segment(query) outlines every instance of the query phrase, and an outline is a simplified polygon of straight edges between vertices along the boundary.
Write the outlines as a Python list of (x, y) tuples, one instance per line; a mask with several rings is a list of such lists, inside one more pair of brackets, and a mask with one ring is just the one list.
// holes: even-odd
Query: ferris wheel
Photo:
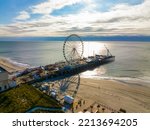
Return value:
[(73, 34), (69, 36), (65, 39), (63, 47), (63, 53), (64, 57), (69, 64), (73, 62), (73, 61), (77, 59), (81, 59), (83, 55), (84, 47), (83, 41), (81, 39), (78, 35), (74, 34)]

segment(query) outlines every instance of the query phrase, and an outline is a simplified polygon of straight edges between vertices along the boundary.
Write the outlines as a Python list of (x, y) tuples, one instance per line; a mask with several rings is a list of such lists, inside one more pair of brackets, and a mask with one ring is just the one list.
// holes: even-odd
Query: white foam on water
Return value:
[(32, 67), (28, 64), (22, 63), (16, 61), (9, 58), (4, 57), (0, 57), (0, 59), (2, 59), (8, 62), (13, 64), (14, 65), (22, 67), (28, 67), (26, 68)]
[(149, 88), (150, 86), (150, 77), (140, 77), (136, 78), (130, 77), (110, 77), (96, 76), (89, 76), (81, 75), (82, 78), (87, 78), (99, 80), (113, 80), (122, 82), (127, 83), (139, 84), (148, 86)]

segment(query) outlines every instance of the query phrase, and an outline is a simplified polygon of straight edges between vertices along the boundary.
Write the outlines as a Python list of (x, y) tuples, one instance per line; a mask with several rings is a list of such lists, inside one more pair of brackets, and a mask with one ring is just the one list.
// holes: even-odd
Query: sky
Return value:
[(139, 35), (146, 36), (150, 36), (150, 0), (0, 0), (0, 37), (10, 37), (39, 36), (66, 36), (74, 33), (83, 36), (119, 36), (117, 35), (126, 36), (135, 36)]

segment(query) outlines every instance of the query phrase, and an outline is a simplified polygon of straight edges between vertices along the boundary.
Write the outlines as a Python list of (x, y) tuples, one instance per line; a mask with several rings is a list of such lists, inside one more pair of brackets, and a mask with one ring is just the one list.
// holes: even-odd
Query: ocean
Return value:
[[(127, 80), (142, 81), (150, 83), (150, 42), (131, 42), (127, 41), (123, 42), (119, 41), (115, 42), (115, 41), (111, 42), (111, 41), (88, 41), (84, 42), (84, 49), (83, 56), (85, 57), (97, 54), (105, 54), (106, 52), (104, 45), (109, 49), (112, 54), (112, 55), (116, 56), (115, 62), (105, 65), (95, 69), (96, 70), (87, 71), (81, 74), (82, 77), (92, 78), (99, 79), (108, 79), (123, 80)], [(43, 41), (38, 42), (22, 41), (1, 41), (0, 44), (0, 57), (6, 58), (10, 60), (12, 62), (14, 62), (20, 65), (30, 65), (31, 67), (40, 66), (48, 64), (50, 64), (61, 61), (65, 61), (63, 51), (63, 46), (64, 42), (62, 41)]]

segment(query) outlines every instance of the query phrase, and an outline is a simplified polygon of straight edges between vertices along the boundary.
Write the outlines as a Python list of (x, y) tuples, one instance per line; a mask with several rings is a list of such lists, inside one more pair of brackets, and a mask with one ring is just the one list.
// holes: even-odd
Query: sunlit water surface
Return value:
[[(139, 79), (147, 81), (150, 81), (150, 43), (146, 42), (92, 42), (84, 42), (84, 48), (83, 57), (85, 57), (98, 54), (106, 54), (106, 50), (104, 46), (104, 45), (107, 46), (112, 54), (116, 56), (115, 62), (102, 66), (91, 71), (87, 71), (81, 74), (81, 76), (85, 77), (96, 78), (102, 78), (115, 79), (119, 78), (126, 79)], [(63, 47), (63, 42), (55, 42), (49, 41), (51, 42), (0, 42), (0, 57), (3, 57), (8, 58), (19, 63), (28, 64), (31, 66), (37, 66), (49, 64), (64, 60)]]

